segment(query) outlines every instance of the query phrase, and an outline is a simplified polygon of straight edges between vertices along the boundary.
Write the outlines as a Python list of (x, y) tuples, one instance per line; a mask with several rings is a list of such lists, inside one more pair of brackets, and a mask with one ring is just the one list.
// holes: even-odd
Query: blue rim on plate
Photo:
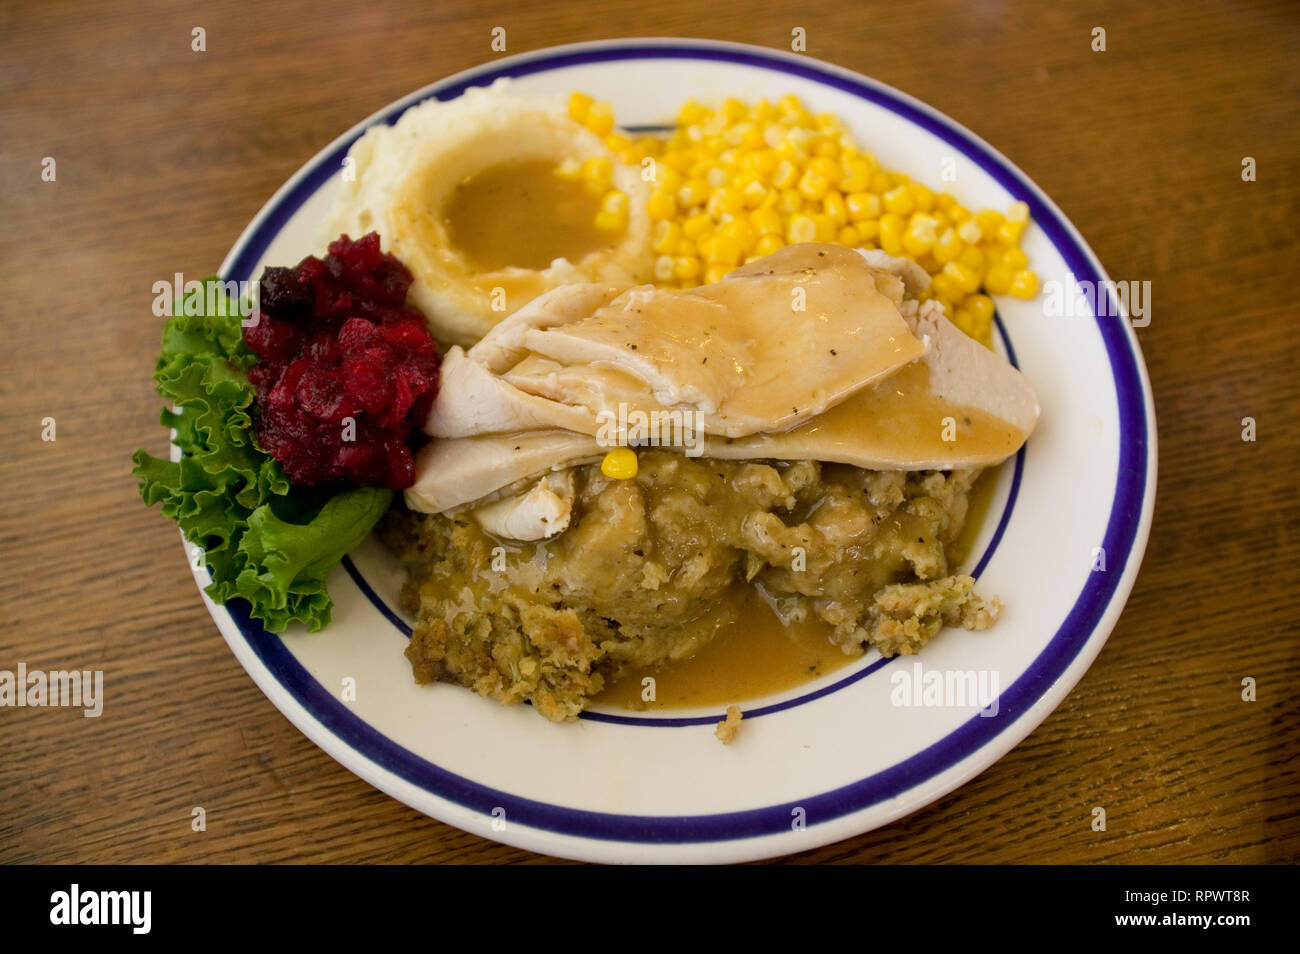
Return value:
[[(1092, 573), (1061, 626), (1023, 674), (998, 697), (998, 719), (975, 716), (935, 744), (887, 769), (839, 788), (753, 810), (699, 815), (646, 816), (587, 811), (549, 804), (484, 786), (423, 759), (371, 727), (313, 678), (279, 639), (249, 617), (247, 604), (232, 602), (225, 607), (251, 650), (277, 681), (314, 719), (349, 747), (380, 768), (437, 797), (483, 815), (504, 807), (513, 824), (584, 839), (664, 845), (716, 842), (763, 837), (790, 831), (791, 809), (798, 806), (819, 826), (900, 796), (962, 762), (1009, 729), (1065, 673), (1084, 648), (1117, 592), (1142, 529), (1153, 437), (1148, 428), (1143, 380), (1135, 350), (1122, 319), (1095, 319), (1111, 366), (1120, 424), (1116, 492), (1100, 547), (1123, 558), (1106, 573)], [(1032, 218), (1062, 256), (1076, 280), (1092, 281), (1110, 297), (1111, 315), (1123, 314), (1109, 284), (1069, 225), (1030, 180), (966, 130), (882, 84), (819, 63), (752, 48), (669, 42), (627, 42), (525, 55), (416, 94), (393, 105), (373, 120), (391, 124), (411, 105), (432, 98), (446, 100), (503, 76), (516, 77), (567, 66), (643, 58), (721, 61), (782, 72), (818, 82), (891, 111), (959, 149), (1019, 201), (1027, 202)], [(316, 158), (299, 180), (284, 192), (234, 250), (222, 278), (247, 278), (276, 235), (303, 204), (335, 174), (356, 136), (351, 136)]]

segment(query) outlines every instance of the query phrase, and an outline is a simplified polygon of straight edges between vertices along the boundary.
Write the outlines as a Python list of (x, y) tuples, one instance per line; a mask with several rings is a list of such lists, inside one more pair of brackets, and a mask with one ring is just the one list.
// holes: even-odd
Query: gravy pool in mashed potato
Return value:
[[(627, 283), (649, 280), (652, 271), (651, 224), (646, 208), (648, 192), (639, 170), (620, 162), (600, 138), (569, 116), (564, 97), (526, 97), (515, 94), (505, 78), (488, 87), (472, 88), (450, 102), (433, 100), (408, 109), (395, 124), (372, 127), (349, 151), (353, 175), (345, 177), (322, 229), (326, 235), (379, 233), (386, 248), (404, 262), (415, 276), (410, 298), (429, 317), (433, 335), (444, 344), (472, 344), (500, 320), (545, 291), (567, 283), (603, 281)], [(609, 231), (595, 227), (601, 199), (579, 183), (553, 174), (562, 163), (604, 159), (612, 162), (612, 188), (627, 194), (627, 226)]]

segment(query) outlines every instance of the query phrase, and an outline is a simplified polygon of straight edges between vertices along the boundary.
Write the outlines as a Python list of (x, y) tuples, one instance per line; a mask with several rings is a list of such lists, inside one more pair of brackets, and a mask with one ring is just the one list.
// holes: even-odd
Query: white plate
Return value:
[[(999, 299), (1001, 344), (1035, 384), (1043, 419), (1024, 452), (1001, 469), (997, 494), (973, 554), (982, 592), (1003, 598), (1004, 617), (988, 632), (944, 631), (919, 656), (885, 661), (873, 655), (810, 686), (744, 705), (746, 715), (735, 743), (724, 747), (712, 735), (721, 710), (678, 711), (669, 718), (599, 709), (568, 725), (551, 725), (527, 707), (504, 708), (454, 686), (416, 687), (402, 652), (409, 629), (396, 603), (402, 573), (372, 539), (348, 560), (330, 581), (335, 623), (319, 634), (268, 635), (238, 604), (208, 607), (236, 656), (273, 703), (303, 732), (346, 767), (398, 800), (457, 827), (537, 852), (598, 861), (742, 861), (809, 849), (884, 825), (946, 794), (986, 768), (1034, 729), (1074, 686), (1105, 642), (1131, 589), (1147, 539), (1155, 482), (1155, 427), (1149, 387), (1134, 333), (1123, 318), (1045, 318), (1042, 303)], [(1017, 199), (1028, 202), (1034, 222), (1022, 243), (1042, 281), (1105, 280), (1101, 265), (1057, 207), (1013, 165), (970, 132), (916, 100), (860, 75), (809, 58), (747, 46), (676, 40), (629, 40), (565, 46), (502, 59), (433, 84), (371, 117), (329, 145), (282, 187), (245, 231), (221, 268), (223, 279), (251, 279), (266, 264), (292, 265), (311, 251), (348, 148), (364, 130), (429, 97), (452, 98), (468, 87), (512, 75), (519, 93), (583, 90), (613, 102), (619, 122), (632, 126), (668, 123), (683, 100), (798, 94), (813, 110), (837, 113), (884, 165), (957, 195), (966, 206), (1004, 208)], [(918, 662), (926, 671), (983, 673), (997, 685), (996, 716), (970, 705), (895, 706), (896, 678), (911, 677)], [(356, 701), (341, 700), (348, 679), (355, 680)], [(945, 164), (956, 171), (956, 181), (940, 181)], [(1096, 548), (1104, 548), (1105, 570), (1096, 570)]]

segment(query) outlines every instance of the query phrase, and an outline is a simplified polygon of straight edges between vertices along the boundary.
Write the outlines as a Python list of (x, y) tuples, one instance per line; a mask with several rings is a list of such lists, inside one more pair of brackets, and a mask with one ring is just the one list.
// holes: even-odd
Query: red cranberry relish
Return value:
[(249, 379), (257, 389), (257, 443), (280, 463), (292, 484), (312, 485), (344, 480), (356, 485), (380, 485), (399, 490), (414, 484), (413, 446), (437, 393), (440, 358), (422, 313), (403, 304), (413, 276), (393, 255), (381, 253), (379, 234), (372, 232), (354, 242), (345, 235), (332, 243), (324, 260), (309, 256), (295, 268), (266, 268), (260, 284), (260, 319), (242, 330), (246, 344), (261, 360), (249, 370)]

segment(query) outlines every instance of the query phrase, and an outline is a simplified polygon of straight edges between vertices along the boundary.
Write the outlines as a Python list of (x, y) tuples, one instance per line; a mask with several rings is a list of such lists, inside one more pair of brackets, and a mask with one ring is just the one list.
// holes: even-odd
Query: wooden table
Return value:
[[(102, 719), (66, 709), (0, 709), (0, 862), (532, 862), (548, 860), (430, 820), (360, 781), (300, 734), (257, 689), (232, 656), (199, 601), (171, 524), (141, 505), (127, 471), (134, 447), (164, 448), (150, 378), (160, 327), (150, 310), (155, 280), (211, 273), (259, 206), (304, 160), (357, 120), (418, 86), (492, 58), (490, 28), (506, 26), (509, 53), (606, 36), (707, 36), (787, 49), (793, 27), (807, 29), (808, 54), (862, 71), (917, 96), (979, 132), (1042, 185), (1079, 227), (1115, 278), (1152, 281), (1153, 321), (1139, 335), (1154, 386), (1160, 427), (1160, 483), (1152, 542), (1128, 607), (1101, 656), (1059, 709), (1021, 745), (967, 786), (893, 826), (789, 859), (804, 862), (1293, 862), (1300, 856), (1297, 601), (1300, 512), (1296, 504), (1300, 218), (1300, 12), (1290, 3), (1069, 4), (946, 2), (924, 12), (912, 4), (750, 3), (732, 10), (682, 0), (565, 2), (538, 12), (482, 12), (470, 2), (207, 4), (199, 13), (167, 1), (89, 3), (70, 10), (16, 0), (0, 5), (0, 196), (3, 203), (0, 514), (0, 668), (104, 668), (110, 685)], [(191, 833), (191, 806), (207, 807), (207, 832)], [(1090, 830), (1093, 806), (1107, 808), (1107, 831)], [(1258, 702), (1241, 701), (1241, 680), (1258, 680)], [(1258, 441), (1243, 443), (1241, 419), (1256, 418)], [(1256, 158), (1257, 182), (1241, 181), (1244, 156)], [(206, 52), (191, 51), (192, 28), (206, 29)], [(40, 439), (44, 417), (56, 418), (57, 441)], [(56, 160), (56, 181), (41, 181), (45, 156)], [(1106, 52), (1091, 49), (1096, 26), (1106, 28)]]

